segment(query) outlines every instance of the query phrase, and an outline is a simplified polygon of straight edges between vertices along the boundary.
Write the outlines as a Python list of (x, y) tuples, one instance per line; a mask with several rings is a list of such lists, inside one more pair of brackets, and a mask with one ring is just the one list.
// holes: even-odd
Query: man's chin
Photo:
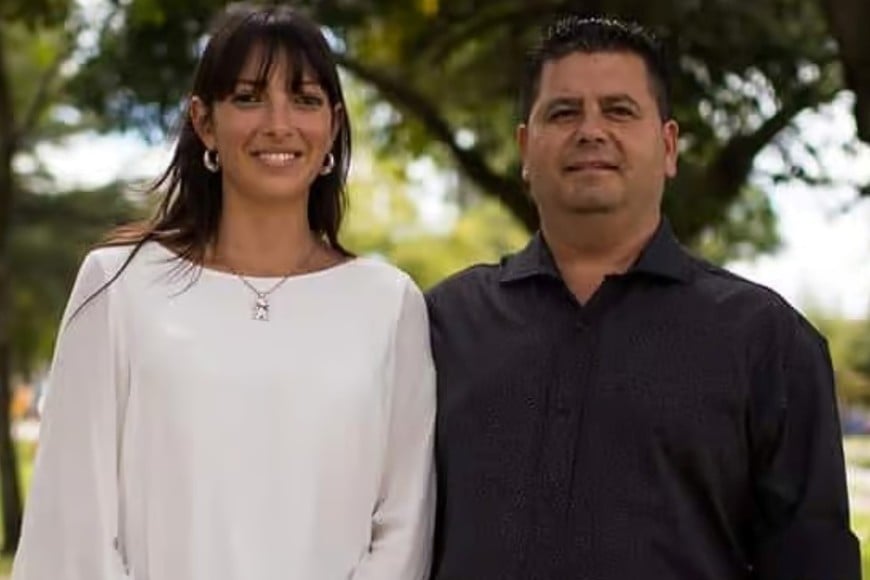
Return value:
[(582, 198), (570, 198), (565, 200), (564, 206), (566, 210), (574, 214), (583, 214), (596, 215), (609, 214), (614, 212), (620, 207), (619, 200), (615, 199), (609, 199), (603, 196), (599, 196), (591, 197), (587, 196)]

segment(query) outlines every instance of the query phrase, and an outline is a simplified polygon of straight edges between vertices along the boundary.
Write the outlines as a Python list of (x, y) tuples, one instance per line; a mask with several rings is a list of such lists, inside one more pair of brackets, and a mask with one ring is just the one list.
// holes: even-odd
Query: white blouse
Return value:
[[(103, 248), (91, 252), (82, 265), (64, 319), (52, 366), (36, 465), (12, 580), (117, 580), (128, 576), (137, 580), (414, 580), (428, 577), (434, 508), (433, 431), (435, 409), (434, 376), (423, 296), (406, 274), (377, 260), (357, 258), (326, 270), (290, 278), (269, 295), (269, 321), (252, 319), (256, 296), (237, 276), (209, 269), (186, 271), (166, 248), (148, 242), (120, 277), (72, 316), (74, 312), (118, 271), (130, 248)], [(259, 289), (268, 290), (278, 278), (248, 278)]]

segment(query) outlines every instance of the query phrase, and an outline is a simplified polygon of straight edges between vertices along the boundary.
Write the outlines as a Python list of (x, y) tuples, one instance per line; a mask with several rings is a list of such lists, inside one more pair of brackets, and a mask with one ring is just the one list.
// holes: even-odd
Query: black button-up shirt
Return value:
[(438, 378), (437, 467), (440, 481), (433, 580), (859, 580), (858, 543), (849, 530), (844, 465), (830, 362), (824, 339), (777, 294), (688, 255), (663, 222), (634, 265), (624, 274), (608, 276), (587, 304), (580, 304), (566, 287), (540, 233), (523, 251), (495, 265), (473, 267), (443, 282), (427, 295)]

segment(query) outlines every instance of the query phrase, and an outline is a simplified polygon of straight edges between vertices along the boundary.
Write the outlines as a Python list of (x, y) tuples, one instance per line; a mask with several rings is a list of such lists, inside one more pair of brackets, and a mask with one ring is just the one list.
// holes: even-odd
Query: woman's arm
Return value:
[(39, 446), (33, 479), (26, 507), (21, 541), (13, 567), (13, 580), (118, 580), (123, 575), (123, 565), (114, 545), (118, 536), (118, 457), (120, 432), (117, 419), (125, 402), (118, 394), (127, 379), (118, 321), (113, 318), (112, 288), (103, 291), (83, 307), (78, 308), (105, 283), (108, 273), (100, 262), (99, 252), (88, 255), (80, 269), (58, 336), (40, 431)]
[(393, 386), (386, 462), (377, 506), (373, 515), (371, 548), (354, 573), (353, 580), (424, 580), (429, 574), (435, 501), (433, 455), (435, 404), (435, 377), (429, 342), (428, 320), (422, 293), (408, 280), (394, 337)]

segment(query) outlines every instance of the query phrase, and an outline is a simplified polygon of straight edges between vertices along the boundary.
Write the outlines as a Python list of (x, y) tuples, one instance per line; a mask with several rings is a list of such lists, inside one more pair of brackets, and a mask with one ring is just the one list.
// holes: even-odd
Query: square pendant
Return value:
[(252, 319), (259, 321), (269, 321), (269, 305), (266, 299), (261, 297), (257, 299), (253, 311)]

